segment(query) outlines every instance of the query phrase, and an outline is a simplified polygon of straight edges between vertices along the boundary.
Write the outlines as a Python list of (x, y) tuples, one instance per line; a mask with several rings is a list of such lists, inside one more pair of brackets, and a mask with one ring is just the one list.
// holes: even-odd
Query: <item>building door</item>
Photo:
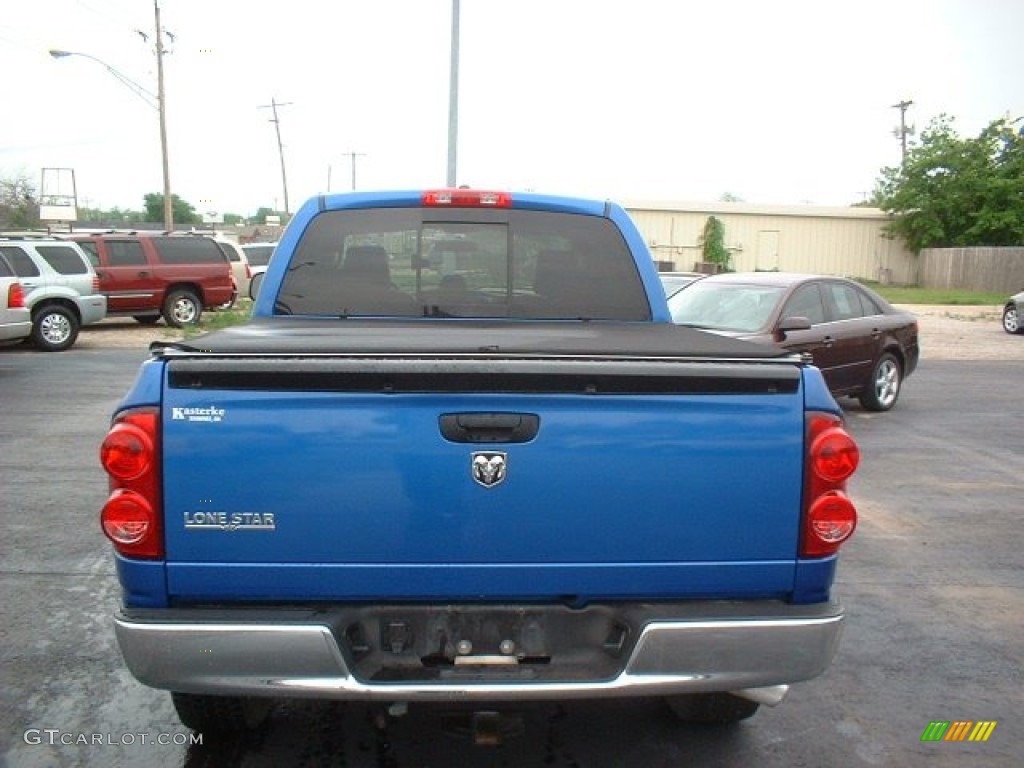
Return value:
[(762, 230), (758, 232), (755, 269), (762, 271), (779, 270), (779, 238), (780, 232), (775, 230)]

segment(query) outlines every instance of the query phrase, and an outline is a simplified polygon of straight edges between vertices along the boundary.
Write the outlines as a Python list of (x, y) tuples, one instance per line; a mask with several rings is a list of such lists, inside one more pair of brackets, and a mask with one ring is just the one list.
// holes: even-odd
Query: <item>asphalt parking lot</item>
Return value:
[[(100, 344), (87, 328), (77, 348), (57, 355), (22, 349), (0, 350), (0, 526), (0, 654), (4, 684), (0, 690), (0, 764), (14, 766), (280, 766), (843, 766), (1017, 766), (1024, 751), (1024, 586), (1019, 527), (1024, 485), (1019, 452), (1024, 430), (1019, 383), (1024, 379), (1024, 337), (1012, 338), (985, 320), (936, 315), (934, 325), (921, 320), (925, 356), (893, 412), (875, 415), (846, 402), (848, 422), (863, 451), (863, 463), (851, 487), (862, 520), (839, 565), (838, 593), (847, 607), (846, 629), (836, 660), (825, 676), (794, 686), (785, 702), (732, 729), (680, 727), (657, 700), (498, 706), (501, 745), (479, 747), (470, 739), (470, 712), (456, 708), (413, 707), (401, 718), (361, 704), (290, 703), (278, 707), (260, 736), (232, 739), (205, 737), (201, 746), (178, 724), (166, 694), (139, 686), (122, 666), (108, 618), (119, 597), (110, 555), (96, 520), (107, 489), (96, 455), (111, 411), (127, 388), (144, 353), (144, 344)], [(997, 722), (985, 743), (921, 742), (924, 729), (934, 720)], [(939, 321), (952, 323), (951, 339), (940, 343)], [(954, 356), (959, 349), (996, 349), (995, 353)]]

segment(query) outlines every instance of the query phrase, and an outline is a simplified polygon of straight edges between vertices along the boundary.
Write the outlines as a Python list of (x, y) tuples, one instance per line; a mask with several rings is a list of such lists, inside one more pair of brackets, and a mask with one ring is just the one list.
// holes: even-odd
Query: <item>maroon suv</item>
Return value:
[(65, 236), (76, 241), (89, 256), (100, 280), (100, 289), (108, 298), (108, 315), (128, 315), (145, 324), (156, 323), (162, 315), (167, 324), (178, 327), (198, 322), (204, 308), (210, 309), (232, 304), (238, 295), (228, 257), (212, 238), (201, 236), (130, 233), (86, 233), (72, 232)]

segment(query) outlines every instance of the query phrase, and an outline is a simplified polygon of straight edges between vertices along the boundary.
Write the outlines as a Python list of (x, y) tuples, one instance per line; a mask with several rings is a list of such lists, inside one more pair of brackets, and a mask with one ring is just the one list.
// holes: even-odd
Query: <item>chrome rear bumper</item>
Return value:
[(728, 615), (646, 623), (612, 677), (588, 677), (585, 666), (558, 678), (561, 671), (553, 660), (543, 675), (534, 675), (528, 664), (496, 663), (495, 657), (471, 657), (430, 679), (360, 679), (352, 671), (351, 655), (330, 622), (275, 620), (263, 610), (258, 621), (239, 610), (240, 621), (225, 620), (221, 610), (216, 621), (194, 621), (196, 611), (182, 612), (188, 620), (174, 619), (175, 610), (146, 612), (143, 616), (120, 614), (115, 619), (117, 638), (129, 670), (139, 681), (151, 687), (194, 693), (398, 701), (466, 701), (616, 697), (728, 691), (767, 703), (778, 703), (785, 689), (774, 689), (765, 695), (749, 689), (765, 689), (815, 677), (827, 669), (838, 645), (843, 616), (841, 607), (835, 602), (817, 606), (788, 606), (759, 617), (748, 612), (757, 604), (731, 605)]

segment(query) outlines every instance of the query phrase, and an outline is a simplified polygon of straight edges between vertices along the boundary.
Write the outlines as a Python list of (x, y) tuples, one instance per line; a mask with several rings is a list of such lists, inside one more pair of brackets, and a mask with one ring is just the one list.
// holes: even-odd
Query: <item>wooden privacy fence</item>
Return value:
[(954, 289), (1011, 294), (1024, 290), (1024, 246), (1018, 247), (988, 247), (924, 249), (920, 253), (920, 285), (925, 288), (940, 289)]

